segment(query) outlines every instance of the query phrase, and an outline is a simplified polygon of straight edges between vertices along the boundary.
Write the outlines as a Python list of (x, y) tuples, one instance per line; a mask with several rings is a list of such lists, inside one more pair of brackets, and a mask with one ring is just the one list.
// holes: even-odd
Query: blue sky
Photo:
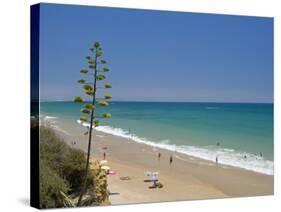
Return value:
[(41, 5), (40, 46), (40, 90), (41, 100), (69, 100), (82, 93), (82, 89), (76, 82), (81, 76), (79, 70), (87, 66), (85, 56), (89, 54), (88, 50), (95, 40), (101, 41), (104, 53), (104, 57), (112, 70), (108, 75), (108, 81), (112, 83), (113, 87), (111, 91), (115, 100), (148, 101), (173, 101), (228, 102), (273, 102), (273, 19), (260, 17), (232, 16), (192, 13), (140, 10), (48, 4)]

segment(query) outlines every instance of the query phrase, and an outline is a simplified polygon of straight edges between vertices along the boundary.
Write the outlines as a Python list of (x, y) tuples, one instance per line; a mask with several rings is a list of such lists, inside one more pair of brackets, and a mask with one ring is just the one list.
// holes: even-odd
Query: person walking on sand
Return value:
[(171, 167), (173, 160), (172, 154), (169, 159), (169, 163)]
[(106, 153), (104, 151), (103, 156), (104, 161), (106, 158)]
[(218, 156), (216, 156), (216, 164), (218, 164)]
[(161, 155), (160, 151), (158, 154), (158, 161), (160, 161)]

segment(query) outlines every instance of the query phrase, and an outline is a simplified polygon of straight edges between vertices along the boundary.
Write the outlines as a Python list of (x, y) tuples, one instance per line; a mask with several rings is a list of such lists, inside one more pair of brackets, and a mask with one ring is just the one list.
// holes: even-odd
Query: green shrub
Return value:
[(56, 171), (60, 176), (62, 173), (62, 163), (65, 159), (66, 158), (66, 154), (64, 154), (68, 151), (69, 147), (58, 138), (54, 133), (54, 132), (49, 129), (44, 128), (40, 127), (40, 160), (44, 160), (46, 164), (47, 165), (52, 169)]
[(64, 200), (62, 196), (61, 197), (61, 192), (67, 193), (69, 189), (67, 181), (63, 179), (43, 161), (41, 159), (40, 164), (40, 207), (42, 208), (46, 208), (63, 207), (64, 205)]
[[(70, 150), (66, 153), (66, 157), (65, 159), (62, 163), (62, 173), (66, 180), (70, 183), (70, 187), (72, 191), (76, 193), (81, 191), (82, 186), (84, 178), (85, 169), (86, 165), (86, 161), (85, 154), (81, 150), (75, 149), (68, 149)], [(87, 183), (88, 181), (88, 186), (92, 184), (92, 180), (93, 176), (90, 172), (88, 175)]]
[[(83, 184), (86, 162), (85, 153), (81, 150), (71, 148), (65, 143), (50, 129), (44, 127), (40, 127), (40, 200), (41, 200), (40, 204), (42, 208), (65, 207), (65, 197), (63, 197), (62, 193), (74, 196), (78, 194), (81, 190), (81, 187)], [(87, 179), (87, 183), (90, 188), (93, 187), (93, 173), (89, 172)]]

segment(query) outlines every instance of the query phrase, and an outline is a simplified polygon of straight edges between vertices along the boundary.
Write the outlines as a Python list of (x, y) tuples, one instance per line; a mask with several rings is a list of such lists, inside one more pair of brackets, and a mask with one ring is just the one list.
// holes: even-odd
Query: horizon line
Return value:
[[(273, 102), (250, 102), (244, 101), (246, 102), (230, 101), (187, 101), (165, 100), (109, 100), (109, 102), (143, 102), (160, 103), (225, 103), (242, 104), (274, 104), (274, 100)], [(39, 102), (73, 102), (73, 100), (42, 100)], [(86, 101), (84, 102), (88, 102), (90, 101)]]

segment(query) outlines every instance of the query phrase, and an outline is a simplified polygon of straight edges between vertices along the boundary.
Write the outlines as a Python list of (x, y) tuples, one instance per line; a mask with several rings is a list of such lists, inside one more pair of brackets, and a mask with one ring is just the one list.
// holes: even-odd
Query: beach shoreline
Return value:
[[(273, 175), (267, 175), (235, 167), (224, 165), (172, 151), (158, 148), (154, 148), (146, 144), (138, 143), (132, 140), (115, 136), (97, 131), (94, 131), (92, 150), (91, 154), (96, 158), (102, 160), (105, 152), (108, 164), (117, 175), (108, 176), (108, 188), (110, 192), (110, 200), (113, 205), (137, 203), (148, 203), (166, 201), (171, 201), (192, 200), (220, 198), (273, 195), (274, 179)], [(87, 147), (87, 136), (68, 133), (64, 130), (52, 125), (48, 125), (68, 144), (74, 147), (86, 151)], [(143, 175), (145, 171), (155, 172), (159, 173), (158, 179), (165, 186), (160, 189), (149, 189), (150, 183), (143, 181), (147, 178)], [(173, 158), (173, 163), (169, 166), (169, 159), (171, 155)], [(122, 177), (129, 177), (131, 180), (121, 180)], [(159, 151), (161, 154), (160, 161), (158, 157)]]
[[(256, 105), (246, 104), (228, 104), (220, 103), (216, 104), (206, 103), (152, 103), (148, 102), (132, 103), (126, 103), (118, 102), (110, 102), (111, 106), (109, 110), (114, 115), (110, 120), (104, 119), (99, 127), (94, 129), (98, 131), (124, 138), (128, 138), (138, 143), (142, 143), (147, 144), (156, 148), (161, 148), (178, 152), (206, 160), (213, 161), (218, 158), (219, 163), (270, 175), (274, 175), (274, 166), (272, 114), (272, 107), (269, 105), (265, 106), (260, 104)], [(44, 119), (55, 122), (63, 129), (79, 134), (84, 133), (85, 127), (89, 124), (79, 120), (79, 110), (78, 105), (72, 102), (51, 102), (49, 103), (42, 103), (42, 111), (41, 115)]]

